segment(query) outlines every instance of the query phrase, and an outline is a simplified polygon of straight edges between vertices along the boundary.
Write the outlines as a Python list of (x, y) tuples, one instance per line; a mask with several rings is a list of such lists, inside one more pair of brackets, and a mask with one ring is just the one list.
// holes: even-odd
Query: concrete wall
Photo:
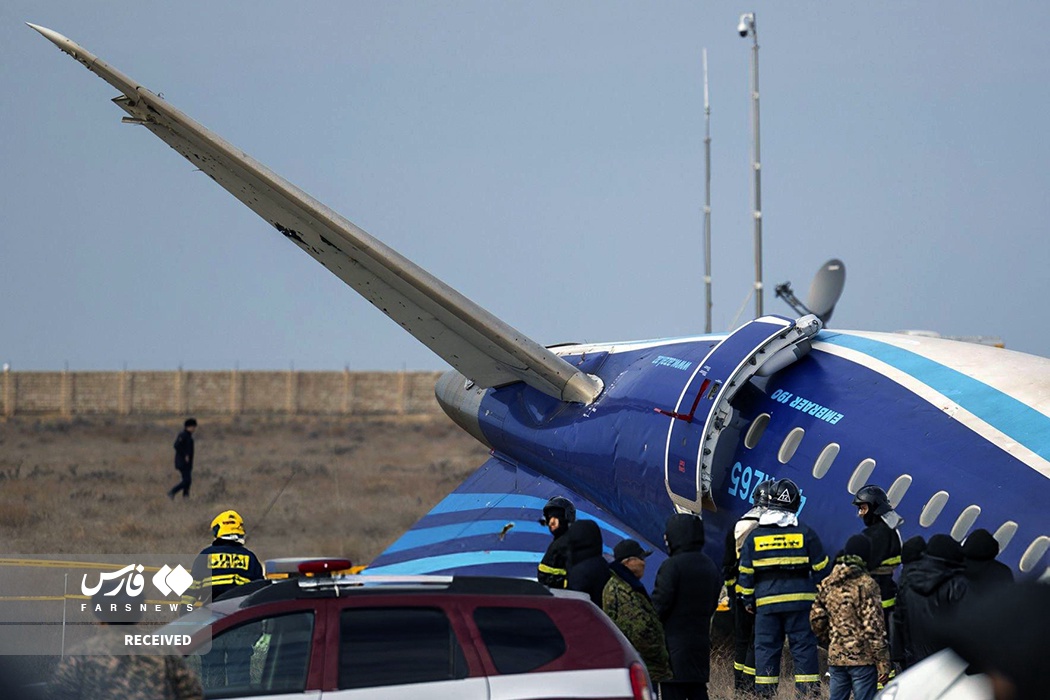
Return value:
[(97, 414), (130, 415), (235, 415), (239, 414), (394, 415), (440, 413), (432, 390), (441, 372), (375, 372), (225, 371), (25, 372), (4, 370), (0, 383), (3, 416), (30, 415), (52, 415), (67, 416)]

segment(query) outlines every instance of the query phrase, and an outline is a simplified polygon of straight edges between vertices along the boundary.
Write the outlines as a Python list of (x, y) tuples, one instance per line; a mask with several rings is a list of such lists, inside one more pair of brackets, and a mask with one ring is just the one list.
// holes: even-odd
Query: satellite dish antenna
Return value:
[(807, 299), (807, 306), (812, 313), (818, 316), (826, 326), (844, 289), (845, 277), (845, 265), (840, 259), (831, 259), (820, 268), (812, 281)]
[(843, 291), (845, 280), (845, 265), (841, 260), (831, 259), (820, 268), (812, 281), (806, 304), (802, 304), (794, 294), (788, 281), (775, 287), (776, 296), (782, 299), (800, 315), (815, 314), (826, 325)]

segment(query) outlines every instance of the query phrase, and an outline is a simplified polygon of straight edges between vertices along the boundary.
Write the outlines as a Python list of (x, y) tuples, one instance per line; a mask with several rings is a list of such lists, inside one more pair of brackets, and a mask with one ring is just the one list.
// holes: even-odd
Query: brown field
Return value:
[[(67, 419), (0, 418), (0, 556), (44, 554), (113, 554), (149, 552), (193, 555), (210, 542), (209, 521), (222, 510), (236, 508), (246, 520), (247, 543), (262, 559), (289, 556), (346, 556), (356, 563), (367, 563), (486, 460), (488, 451), (442, 415), (393, 419), (273, 418), (199, 418), (191, 498), (170, 501), (165, 494), (180, 479), (173, 467), (173, 442), (182, 420), (104, 417)], [(711, 698), (732, 698), (732, 654), (724, 639), (716, 643), (712, 661)], [(790, 657), (786, 655), (779, 698), (793, 698)]]
[(0, 537), (7, 554), (164, 552), (194, 554), (210, 542), (209, 521), (223, 509), (235, 509), (245, 518), (249, 545), (261, 558), (322, 555), (347, 556), (356, 563), (367, 563), (484, 461), (488, 451), (443, 416), (423, 416), (397, 420), (306, 418), (202, 418), (195, 436), (196, 450), (191, 498), (170, 501), (165, 494), (180, 479), (173, 467), (173, 441), (182, 421), (104, 418), (64, 420), (18, 418), (0, 424)]

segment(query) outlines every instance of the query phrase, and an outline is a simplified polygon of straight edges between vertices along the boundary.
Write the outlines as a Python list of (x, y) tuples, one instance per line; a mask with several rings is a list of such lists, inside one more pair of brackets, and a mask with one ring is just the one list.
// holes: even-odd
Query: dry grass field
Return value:
[(105, 418), (64, 420), (19, 418), (0, 423), (0, 539), (6, 554), (114, 554), (146, 551), (194, 554), (210, 542), (209, 521), (222, 510), (234, 508), (245, 518), (249, 545), (261, 558), (322, 555), (347, 556), (357, 563), (367, 563), (486, 459), (488, 451), (442, 415), (393, 420), (308, 418), (202, 418), (195, 436), (196, 451), (191, 498), (172, 501), (165, 494), (180, 479), (173, 467), (173, 441), (182, 421)]

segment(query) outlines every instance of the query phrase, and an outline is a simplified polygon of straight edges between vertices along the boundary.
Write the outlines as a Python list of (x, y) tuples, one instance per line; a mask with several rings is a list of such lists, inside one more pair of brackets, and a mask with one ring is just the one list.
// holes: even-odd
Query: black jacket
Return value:
[(902, 648), (893, 649), (894, 658), (902, 659), (907, 666), (913, 665), (943, 648), (933, 633), (935, 622), (940, 620), (952, 611), (966, 595), (968, 588), (961, 564), (925, 554), (920, 560), (907, 567), (907, 574), (897, 595), (897, 604), (894, 612), (895, 626), (899, 633), (892, 641)]
[(193, 583), (183, 596), (183, 602), (199, 603), (214, 600), (226, 592), (246, 583), (263, 578), (263, 571), (261, 563), (255, 554), (244, 546), (231, 541), (215, 540), (212, 545), (202, 550), (195, 560), (192, 569)]
[(564, 525), (554, 536), (538, 566), (537, 579), (540, 583), (552, 588), (566, 589), (566, 578), (569, 548), (568, 527)]
[(661, 566), (657, 574), (652, 600), (663, 625), (675, 681), (708, 682), (710, 669), (710, 623), (717, 606), (722, 584), (719, 570), (711, 559), (701, 551), (704, 543), (703, 523), (699, 517), (686, 514), (674, 514), (667, 521), (665, 530), (670, 556)]
[(987, 530), (979, 529), (972, 532), (967, 538), (962, 547), (965, 559), (964, 573), (973, 592), (984, 592), (991, 588), (1013, 582), (1013, 572), (1008, 566), (996, 560), (1000, 548), (998, 543)]
[(184, 429), (178, 435), (173, 445), (175, 452), (175, 468), (179, 470), (192, 469), (194, 454), (194, 441), (191, 433)]
[(902, 542), (898, 531), (888, 526), (880, 516), (874, 516), (874, 520), (862, 533), (871, 543), (871, 556), (869, 560), (870, 575), (878, 583), (884, 608), (891, 607), (896, 596), (898, 587), (893, 578), (894, 572), (901, 563)]
[(569, 558), (566, 588), (587, 593), (598, 607), (602, 607), (602, 593), (610, 574), (608, 564), (602, 555), (602, 538), (600, 529), (594, 521), (583, 520), (574, 522), (569, 531)]

